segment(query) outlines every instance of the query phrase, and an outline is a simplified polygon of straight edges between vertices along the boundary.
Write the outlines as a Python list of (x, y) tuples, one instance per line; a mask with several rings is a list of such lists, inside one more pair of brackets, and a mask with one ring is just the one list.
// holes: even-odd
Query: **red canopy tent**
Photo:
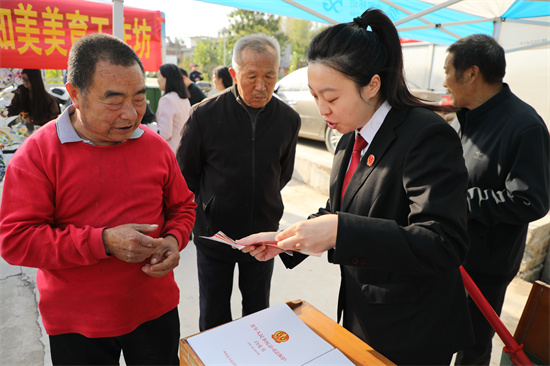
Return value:
[[(99, 32), (113, 34), (113, 23), (112, 19), (113, 5), (80, 0), (2, 0), (0, 4), (0, 68), (66, 69), (68, 53), (73, 42), (86, 34)], [(141, 59), (146, 71), (157, 71), (162, 62), (162, 37), (164, 21), (162, 12), (128, 7), (124, 7), (124, 31), (123, 40), (132, 47)]]

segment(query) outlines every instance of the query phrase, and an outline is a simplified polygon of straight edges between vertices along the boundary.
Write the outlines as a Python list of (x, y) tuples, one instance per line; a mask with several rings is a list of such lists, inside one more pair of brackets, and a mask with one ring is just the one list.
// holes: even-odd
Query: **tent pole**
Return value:
[(334, 25), (339, 24), (339, 22), (318, 12), (307, 7), (295, 1), (291, 0), (281, 0), (286, 3), (287, 3), (312, 15), (321, 19), (322, 19), (328, 23)]
[(435, 48), (435, 44), (431, 43), (429, 47), (430, 51), (430, 58), (429, 63), (430, 63), (429, 67), (429, 71), (427, 77), (427, 89), (431, 90), (435, 90), (435, 88), (431, 86), (432, 80), (432, 76), (434, 65)]
[(453, 26), (468, 24), (472, 24), (488, 22), (494, 22), (496, 18), (484, 18), (480, 19), (463, 21), (452, 22), (436, 24), (435, 23), (417, 26), (404, 27), (396, 28), (401, 32), (417, 30), (436, 28), (438, 27), (443, 28)]
[(502, 27), (502, 19), (500, 18), (495, 18), (493, 22), (494, 23), (493, 32), (493, 37), (500, 45), (500, 39)]
[(544, 41), (542, 42), (536, 43), (523, 46), (514, 48), (506, 49), (505, 50), (506, 53), (514, 52), (524, 50), (538, 47), (543, 46), (550, 45), (550, 41)]
[(395, 22), (394, 23), (395, 26), (399, 25), (418, 18), (423, 16), (424, 15), (434, 12), (440, 9), (449, 7), (449, 6), (461, 1), (463, 0), (449, 0), (447, 1), (431, 7), (422, 11), (415, 13), (407, 17), (401, 19)]
[(113, 35), (122, 40), (123, 40), (124, 36), (124, 0), (112, 0), (113, 4)]
[[(397, 4), (393, 1), (387, 0), (379, 0), (382, 2), (396, 9), (401, 11), (410, 16), (413, 16), (414, 13), (401, 6)], [(432, 22), (424, 18), (420, 17), (417, 19), (427, 24), (432, 25), (435, 27), (435, 23)], [(395, 21), (394, 24), (396, 23)]]

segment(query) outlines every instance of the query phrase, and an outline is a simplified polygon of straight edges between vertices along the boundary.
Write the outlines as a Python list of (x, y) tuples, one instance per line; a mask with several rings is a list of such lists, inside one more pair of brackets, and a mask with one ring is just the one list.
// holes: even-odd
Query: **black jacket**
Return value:
[(200, 88), (199, 86), (194, 83), (191, 83), (187, 88), (189, 92), (190, 96), (189, 98), (191, 105), (197, 104), (198, 103), (206, 98), (206, 96)]
[(16, 90), (10, 105), (7, 107), (8, 111), (8, 116), (18, 115), (22, 112), (28, 112), (32, 124), (40, 126), (58, 117), (61, 111), (60, 110), (59, 105), (55, 98), (46, 92), (40, 96), (40, 100), (33, 104), (31, 100), (29, 89), (20, 84)]
[(198, 249), (215, 257), (232, 260), (256, 260), (251, 256), (219, 243), (199, 238), (196, 236), (211, 236), (220, 230), (236, 240), (253, 233), (264, 231), (276, 231), (283, 213), (283, 204), (280, 191), (292, 177), (297, 139), (300, 126), (300, 117), (295, 111), (275, 96), (261, 109), (253, 120), (247, 109), (237, 100), (238, 90), (233, 86), (193, 107), (189, 119), (185, 125), (177, 155), (181, 170), (190, 188), (194, 193), (197, 205), (197, 216), (194, 229), (195, 241)]
[(464, 266), (468, 271), (489, 275), (507, 275), (514, 274), (518, 271), (523, 255), (529, 222), (547, 215), (550, 205), (550, 139), (548, 130), (544, 122), (534, 109), (512, 93), (508, 85), (504, 84), (503, 90), (479, 107), (473, 110), (464, 109), (459, 111), (452, 125), (461, 135), (464, 156), (468, 173), (468, 230), (471, 246)]
[[(340, 265), (342, 278), (339, 300), (339, 314), (343, 310), (343, 326), (396, 364), (419, 365), (433, 364), (469, 345), (472, 338), (464, 288), (459, 268), (468, 252), (466, 191), (467, 187), (467, 175), (459, 139), (454, 130), (437, 114), (424, 108), (407, 108), (400, 110), (392, 108), (368, 147), (342, 198), (340, 193), (355, 139), (354, 132), (343, 135), (337, 147), (330, 179), (330, 196), (325, 209), (321, 209), (315, 216), (331, 213), (338, 213), (338, 226), (335, 247), (328, 252), (329, 262)], [(292, 257), (281, 254), (281, 258), (287, 267), (292, 267), (299, 259), (296, 254)]]

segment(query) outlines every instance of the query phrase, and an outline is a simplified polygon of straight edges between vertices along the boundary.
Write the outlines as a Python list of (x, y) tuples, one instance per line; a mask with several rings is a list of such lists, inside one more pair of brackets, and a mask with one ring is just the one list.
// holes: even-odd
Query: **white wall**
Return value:
[(520, 98), (535, 108), (550, 128), (550, 47), (519, 51), (506, 54), (507, 67), (504, 81), (509, 84), (512, 91)]
[[(520, 98), (537, 110), (550, 129), (550, 46), (506, 53), (507, 66), (504, 81), (509, 84), (512, 91)], [(444, 91), (443, 85), (444, 77), (443, 65), (447, 54), (446, 52), (447, 46), (441, 46), (424, 43), (408, 44), (403, 46), (405, 69), (407, 79), (421, 88), (439, 91)]]

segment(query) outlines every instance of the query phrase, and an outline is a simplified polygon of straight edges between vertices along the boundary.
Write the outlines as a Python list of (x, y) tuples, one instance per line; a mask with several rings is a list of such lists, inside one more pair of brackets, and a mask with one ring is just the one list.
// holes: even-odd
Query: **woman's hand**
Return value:
[(266, 246), (265, 243), (276, 244), (275, 236), (279, 233), (276, 232), (265, 232), (261, 233), (253, 234), (242, 239), (236, 240), (236, 244), (242, 245), (246, 246), (240, 250), (244, 253), (248, 253), (260, 261), (266, 261), (271, 259), (282, 252), (282, 250), (276, 247), (270, 246)]
[(278, 234), (275, 238), (280, 248), (285, 250), (292, 249), (298, 249), (315, 253), (321, 253), (335, 247), (338, 224), (338, 216), (335, 214), (329, 214), (296, 223)]

